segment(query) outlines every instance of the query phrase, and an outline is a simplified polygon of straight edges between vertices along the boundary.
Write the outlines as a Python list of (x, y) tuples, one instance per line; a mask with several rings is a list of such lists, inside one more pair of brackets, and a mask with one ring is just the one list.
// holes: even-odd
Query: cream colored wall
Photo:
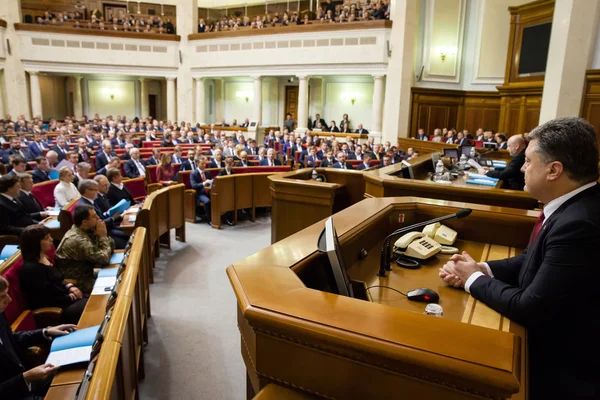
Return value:
[(42, 102), (42, 111), (44, 119), (54, 118), (63, 120), (67, 112), (65, 101), (66, 99), (66, 78), (62, 76), (57, 76), (39, 75), (39, 79)]
[[(89, 109), (93, 113), (97, 113), (103, 117), (109, 115), (115, 116), (124, 114), (128, 117), (132, 118), (137, 115), (136, 110), (136, 82), (132, 80), (127, 81), (111, 80), (92, 80), (87, 80), (87, 84), (89, 103)], [(110, 91), (114, 91), (114, 99), (110, 98)]]
[[(226, 81), (224, 84), (224, 95), (223, 99), (224, 109), (224, 119), (229, 123), (236, 118), (239, 124), (245, 117), (252, 118), (253, 109), (254, 105), (253, 82), (249, 80), (245, 81)], [(237, 93), (248, 96), (248, 101), (244, 98), (237, 96)], [(263, 89), (266, 85), (263, 81)]]
[[(462, 37), (463, 9), (465, 0), (449, 0), (437, 1), (431, 0), (427, 11), (430, 12), (429, 19), (427, 26), (431, 31), (428, 44), (429, 62), (428, 68), (429, 74), (433, 75), (456, 76), (459, 65), (459, 51), (462, 45), (461, 41)], [(445, 60), (441, 59), (441, 53), (445, 54)]]
[[(324, 110), (320, 115), (328, 122), (334, 119), (338, 125), (344, 113), (349, 114), (350, 123), (350, 127), (354, 130), (359, 123), (362, 123), (365, 129), (369, 130), (371, 127), (373, 95), (373, 86), (372, 79), (360, 77), (348, 77), (330, 78), (326, 77), (324, 82), (325, 88)], [(356, 101), (353, 106), (347, 95), (356, 95)]]

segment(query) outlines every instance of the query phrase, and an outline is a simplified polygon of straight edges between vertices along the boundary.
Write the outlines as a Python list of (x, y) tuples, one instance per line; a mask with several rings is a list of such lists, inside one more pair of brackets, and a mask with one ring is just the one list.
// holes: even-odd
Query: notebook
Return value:
[(61, 366), (90, 361), (91, 350), (100, 326), (100, 325), (75, 331), (67, 335), (54, 338), (51, 346), (49, 355), (46, 362), (56, 366)]
[(114, 253), (111, 258), (108, 265), (119, 264), (123, 261), (125, 252), (121, 252), (119, 253)]
[(6, 260), (7, 259), (16, 253), (18, 249), (18, 245), (5, 245), (2, 250), (0, 254), (0, 261)]
[(467, 182), (465, 183), (471, 184), (489, 186), (494, 187), (496, 186), (496, 182), (486, 179), (469, 179), (465, 181)]
[(45, 226), (50, 229), (56, 228), (60, 228), (60, 222), (57, 220), (59, 219), (53, 219), (44, 223)]

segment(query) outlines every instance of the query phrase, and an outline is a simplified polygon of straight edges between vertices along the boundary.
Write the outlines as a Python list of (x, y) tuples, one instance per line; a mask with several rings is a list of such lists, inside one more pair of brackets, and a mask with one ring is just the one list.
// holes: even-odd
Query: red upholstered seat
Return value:
[(172, 164), (173, 169), (176, 175), (179, 171), (180, 171), (181, 165), (182, 164)]
[(268, 172), (286, 172), (290, 171), (290, 166), (277, 166), (273, 167), (263, 166), (254, 166), (250, 167), (235, 167), (234, 169), (235, 173), (245, 173)]
[[(150, 183), (156, 183), (157, 181), (157, 171), (158, 165), (149, 165), (145, 168), (147, 169), (147, 173), (150, 179)], [(143, 142), (146, 143), (148, 142)]]
[(300, 163), (300, 157), (302, 153), (303, 152), (297, 151), (295, 153), (295, 163)]
[(475, 142), (475, 147), (479, 148), (483, 148), (483, 141), (479, 140), (478, 140), (476, 141)]
[(136, 201), (143, 200), (147, 195), (145, 184), (145, 180), (142, 176), (134, 179), (124, 180), (123, 181), (124, 186), (128, 189), (131, 194)]
[(124, 168), (125, 161), (123, 160), (121, 160), (120, 163), (120, 169), (119, 167), (122, 176), (126, 176)]
[(192, 171), (180, 171), (178, 177), (178, 182), (182, 183), (184, 184), (186, 189), (191, 189), (190, 176), (190, 175)]
[(32, 191), (33, 195), (38, 199), (44, 208), (48, 207), (52, 207), (55, 205), (54, 190), (56, 186), (59, 182), (59, 180), (52, 180), (36, 184), (33, 186)]
[(279, 152), (280, 151), (281, 143), (279, 141), (275, 141), (277, 142), (274, 142), (274, 147), (275, 151)]

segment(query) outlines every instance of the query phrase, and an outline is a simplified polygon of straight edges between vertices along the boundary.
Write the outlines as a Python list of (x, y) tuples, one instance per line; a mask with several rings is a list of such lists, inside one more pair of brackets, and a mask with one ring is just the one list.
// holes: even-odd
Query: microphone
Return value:
[(404, 233), (423, 227), (427, 225), (455, 218), (461, 219), (466, 217), (471, 214), (472, 210), (468, 208), (464, 208), (455, 213), (411, 225), (406, 227), (400, 228), (388, 235), (384, 240), (382, 245), (380, 263), (380, 268), (377, 274), (380, 277), (386, 277), (386, 271), (391, 271), (392, 269), (390, 265), (390, 245), (392, 237)]

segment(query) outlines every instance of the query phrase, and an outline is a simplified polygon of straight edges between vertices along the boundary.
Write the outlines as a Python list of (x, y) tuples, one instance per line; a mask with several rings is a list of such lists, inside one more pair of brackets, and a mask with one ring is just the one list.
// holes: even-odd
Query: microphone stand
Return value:
[(469, 215), (472, 211), (471, 209), (465, 208), (455, 213), (430, 220), (414, 224), (406, 227), (400, 228), (388, 235), (384, 240), (382, 245), (380, 261), (380, 268), (377, 274), (380, 277), (386, 277), (386, 271), (392, 271), (390, 263), (390, 246), (392, 237), (404, 233), (409, 232), (415, 229), (421, 228), (430, 224), (439, 222), (454, 218), (463, 218)]

